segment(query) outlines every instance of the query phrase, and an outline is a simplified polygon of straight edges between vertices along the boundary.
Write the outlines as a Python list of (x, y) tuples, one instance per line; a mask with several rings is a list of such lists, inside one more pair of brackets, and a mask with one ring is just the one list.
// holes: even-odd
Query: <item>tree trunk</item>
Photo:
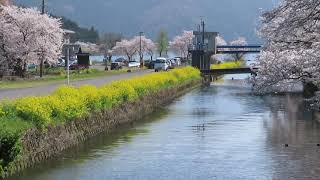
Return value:
[(144, 57), (145, 56), (141, 55), (140, 60), (140, 68), (143, 68), (144, 66), (144, 59), (143, 61)]
[(110, 55), (108, 59), (109, 63), (113, 62), (112, 61), (112, 55)]
[(43, 62), (43, 58), (41, 58), (40, 67), (40, 78), (44, 77), (43, 76), (43, 67), (44, 63)]

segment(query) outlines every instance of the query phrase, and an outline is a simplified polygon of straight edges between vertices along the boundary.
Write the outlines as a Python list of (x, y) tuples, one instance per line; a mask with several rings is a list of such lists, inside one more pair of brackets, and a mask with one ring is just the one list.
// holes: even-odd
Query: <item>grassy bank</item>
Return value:
[(0, 105), (0, 124), (2, 127), (0, 130), (0, 141), (1, 145), (0, 154), (0, 173), (6, 171), (11, 168), (12, 163), (18, 160), (23, 150), (21, 143), (22, 136), (28, 131), (32, 129), (38, 129), (42, 131), (46, 131), (47, 127), (64, 124), (79, 119), (88, 117), (93, 113), (103, 112), (106, 110), (115, 108), (127, 102), (134, 102), (140, 98), (156, 92), (183, 84), (200, 78), (199, 71), (191, 67), (184, 67), (186, 68), (177, 69), (167, 72), (156, 73), (130, 79), (126, 80), (117, 81), (99, 88), (87, 85), (79, 88), (69, 87), (63, 86), (50, 95), (41, 97), (29, 97), (18, 99), (13, 102), (5, 102)]
[(224, 62), (219, 64), (215, 64), (211, 65), (211, 69), (225, 69), (234, 68), (241, 67), (245, 66), (245, 61), (230, 61), (228, 62)]
[[(66, 81), (67, 77), (64, 70), (54, 70), (56, 71), (52, 71), (47, 75), (42, 78), (35, 78), (19, 79), (19, 78), (15, 80), (6, 80), (0, 81), (0, 89), (7, 89), (26, 88), (33, 87), (51, 84), (60, 83)], [(101, 77), (114, 75), (124, 73), (126, 73), (128, 69), (123, 69), (116, 71), (105, 71), (94, 69), (90, 69), (88, 70), (81, 70), (80, 72), (76, 71), (71, 71), (70, 74), (70, 80), (83, 80)]]

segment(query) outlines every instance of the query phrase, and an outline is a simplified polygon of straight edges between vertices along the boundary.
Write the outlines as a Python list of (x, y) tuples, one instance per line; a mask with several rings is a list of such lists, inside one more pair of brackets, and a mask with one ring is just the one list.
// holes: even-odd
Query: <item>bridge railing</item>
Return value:
[(233, 45), (227, 46), (228, 45), (224, 46), (217, 46), (217, 53), (260, 53), (261, 51), (262, 46), (260, 45), (252, 45), (236, 46), (231, 46)]

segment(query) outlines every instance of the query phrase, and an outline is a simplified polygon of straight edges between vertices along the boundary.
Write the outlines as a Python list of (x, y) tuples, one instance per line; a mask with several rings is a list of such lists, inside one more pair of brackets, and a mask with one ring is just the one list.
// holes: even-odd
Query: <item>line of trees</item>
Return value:
[[(193, 35), (192, 31), (184, 31), (181, 35), (177, 36), (172, 40), (174, 41), (169, 42), (168, 39), (166, 31), (162, 30), (159, 33), (158, 37), (156, 42), (154, 42), (150, 39), (149, 39), (145, 36), (141, 36), (141, 47), (142, 55), (146, 54), (150, 56), (152, 61), (152, 59), (156, 52), (158, 52), (159, 56), (164, 56), (167, 52), (169, 49), (175, 52), (183, 57), (187, 57), (188, 55), (188, 45), (192, 44)], [(123, 55), (127, 57), (130, 62), (136, 54), (140, 51), (140, 36), (136, 36), (131, 39), (123, 39), (120, 41), (115, 43), (115, 45), (112, 49), (112, 54), (117, 55)]]
[[(97, 44), (88, 42), (83, 42), (79, 41), (75, 43), (85, 47), (86, 50), (92, 50), (88, 52), (92, 53), (99, 52), (104, 54), (108, 57), (112, 57), (113, 55), (117, 55), (126, 56), (130, 62), (136, 54), (140, 53), (140, 36), (136, 36), (130, 39), (126, 38), (120, 33), (105, 33), (100, 36), (100, 40)], [(183, 31), (181, 35), (175, 36), (171, 42), (169, 39), (166, 30), (160, 30), (160, 31), (155, 42), (145, 36), (141, 36), (141, 54), (143, 59), (144, 55), (148, 55), (152, 59), (157, 52), (160, 57), (166, 56), (169, 50), (184, 58), (187, 58), (189, 54), (188, 51), (188, 45), (192, 44), (193, 38), (193, 31)]]
[[(51, 63), (55, 63), (61, 54), (63, 42), (63, 28), (68, 28), (72, 30), (80, 29), (75, 22), (69, 21), (64, 18), (60, 19), (47, 14), (43, 14), (35, 9), (19, 7), (12, 5), (8, 6), (0, 6), (0, 37), (0, 57), (1, 69), (10, 69), (14, 71), (15, 75), (24, 76), (27, 70), (28, 64), (35, 64), (41, 66), (44, 62)], [(81, 45), (83, 50), (93, 53), (101, 53), (113, 55), (122, 55), (127, 57), (130, 62), (135, 55), (140, 52), (140, 42), (141, 44), (141, 53), (142, 57), (145, 55), (151, 56), (151, 61), (157, 51), (161, 57), (170, 49), (178, 53), (183, 57), (188, 56), (188, 45), (192, 43), (193, 36), (192, 31), (185, 31), (180, 35), (175, 37), (172, 42), (168, 41), (167, 31), (161, 30), (156, 42), (153, 41), (145, 36), (136, 36), (131, 39), (125, 39), (121, 34), (113, 33), (108, 33), (102, 34), (100, 40), (95, 42), (85, 41), (78, 41), (74, 43)]]
[[(0, 26), (2, 27), (0, 30), (0, 61), (2, 70), (13, 70), (16, 75), (23, 77), (26, 73), (28, 64), (42, 65), (44, 61), (48, 63), (55, 63), (58, 58), (61, 54), (63, 39), (63, 29), (68, 29), (76, 32), (76, 36), (73, 40), (77, 44), (81, 45), (83, 50), (93, 53), (101, 53), (108, 54), (125, 55), (130, 61), (140, 50), (140, 37), (136, 36), (131, 39), (125, 39), (121, 34), (115, 33), (103, 33), (100, 37), (93, 27), (89, 30), (80, 27), (74, 22), (64, 17), (60, 18), (46, 14), (42, 14), (36, 9), (20, 7), (11, 5), (9, 6), (0, 6)], [(156, 43), (145, 36), (141, 36), (141, 46), (142, 56), (147, 55), (152, 58), (157, 51), (162, 57), (170, 48), (183, 56), (187, 56), (187, 46), (191, 43), (193, 35), (191, 31), (186, 31), (180, 36), (175, 37), (173, 41), (169, 43), (166, 30), (160, 30)], [(91, 32), (92, 38), (86, 39), (83, 35), (79, 36), (83, 31)], [(1, 0), (1, 4), (9, 5), (9, 1), (5, 1)]]

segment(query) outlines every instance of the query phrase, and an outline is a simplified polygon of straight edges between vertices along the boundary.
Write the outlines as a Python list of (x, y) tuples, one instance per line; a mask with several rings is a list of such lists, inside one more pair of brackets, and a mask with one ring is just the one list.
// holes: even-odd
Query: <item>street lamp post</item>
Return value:
[(142, 38), (143, 32), (139, 32), (140, 40), (140, 52), (139, 50), (140, 56), (140, 67), (143, 68), (144, 64), (143, 60), (142, 47)]
[[(40, 76), (42, 79), (43, 75), (43, 68), (44, 62), (44, 58), (42, 55), (40, 62)], [(42, 0), (42, 9), (41, 14), (44, 15), (45, 13), (45, 0)]]

